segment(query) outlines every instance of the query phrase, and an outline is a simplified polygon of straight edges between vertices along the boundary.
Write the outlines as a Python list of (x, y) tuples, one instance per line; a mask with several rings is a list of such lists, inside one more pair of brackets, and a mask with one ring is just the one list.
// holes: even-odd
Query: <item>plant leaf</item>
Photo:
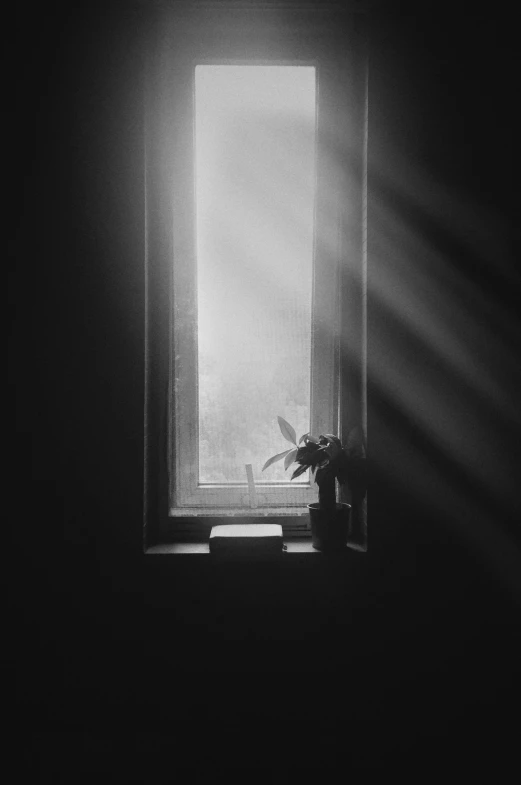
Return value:
[(309, 467), (310, 466), (304, 465), (299, 465), (292, 474), (291, 479), (292, 480), (304, 473)]
[(271, 465), (279, 460), (280, 460), (289, 453), (293, 451), (291, 450), (286, 450), (272, 457), (266, 461), (261, 471), (263, 471)]
[(340, 438), (332, 434), (326, 434), (325, 437), (326, 438), (333, 442), (338, 446), (341, 447), (341, 443)]
[(297, 445), (296, 438), (296, 433), (294, 429), (285, 419), (280, 416), (277, 417), (280, 429), (284, 438), (296, 446)]
[(310, 432), (307, 432), (300, 437), (298, 444), (300, 445), (303, 441), (306, 443), (310, 442), (314, 444), (319, 444), (319, 440), (312, 436)]
[(293, 448), (295, 449), (289, 451), (286, 456), (284, 460), (284, 467), (287, 471), (287, 469), (295, 460), (298, 450), (297, 448)]

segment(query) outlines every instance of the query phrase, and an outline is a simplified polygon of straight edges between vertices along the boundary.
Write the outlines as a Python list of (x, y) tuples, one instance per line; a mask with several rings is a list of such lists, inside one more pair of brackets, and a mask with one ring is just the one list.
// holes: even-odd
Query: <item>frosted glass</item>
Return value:
[(197, 65), (195, 92), (196, 204), (198, 337), (199, 483), (245, 483), (245, 464), (252, 463), (255, 482), (288, 482), (290, 475), (280, 462), (261, 473), (266, 458), (291, 447), (279, 431), (276, 415), (281, 415), (295, 427), (298, 437), (310, 429), (311, 333), (315, 174), (315, 67), (306, 66)]

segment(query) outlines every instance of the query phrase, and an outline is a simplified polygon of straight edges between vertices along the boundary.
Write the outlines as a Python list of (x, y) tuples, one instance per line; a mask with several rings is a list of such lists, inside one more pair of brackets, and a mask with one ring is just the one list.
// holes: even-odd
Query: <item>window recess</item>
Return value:
[[(360, 50), (357, 17), (319, 6), (285, 8), (253, 3), (247, 8), (160, 8), (149, 41), (146, 86), (146, 202), (147, 260), (145, 515), (148, 541), (206, 530), (230, 517), (276, 516), (287, 532), (307, 529), (307, 503), (317, 500), (316, 488), (305, 475), (292, 483), (281, 462), (260, 473), (265, 459), (290, 447), (278, 430), (277, 414), (294, 424), (298, 438), (303, 432), (346, 434), (355, 424), (365, 428), (364, 377), (364, 280), (365, 68)], [(255, 508), (248, 487), (245, 465), (251, 464), (255, 483)]]

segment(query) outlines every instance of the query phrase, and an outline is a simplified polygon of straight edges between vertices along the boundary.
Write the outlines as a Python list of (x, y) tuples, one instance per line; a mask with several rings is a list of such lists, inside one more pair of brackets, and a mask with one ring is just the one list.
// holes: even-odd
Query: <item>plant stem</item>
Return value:
[(319, 501), (320, 509), (326, 511), (336, 511), (336, 483), (335, 474), (332, 472), (324, 472), (319, 481), (318, 480), (319, 488)]

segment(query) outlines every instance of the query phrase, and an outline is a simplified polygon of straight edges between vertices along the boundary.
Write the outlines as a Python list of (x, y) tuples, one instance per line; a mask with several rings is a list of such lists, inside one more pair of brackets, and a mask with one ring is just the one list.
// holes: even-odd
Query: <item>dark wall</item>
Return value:
[[(150, 15), (147, 4), (111, 3), (22, 14), (13, 37), (11, 144), (6, 153), (13, 176), (9, 238), (11, 387), (16, 393), (9, 524), (17, 568), (10, 585), (15, 613), (17, 720), (20, 731), (87, 729), (93, 740), (88, 759), (94, 770), (116, 723), (130, 732), (189, 727), (202, 742), (217, 725), (274, 727), (306, 751), (310, 728), (319, 729), (333, 759), (349, 744), (370, 763), (385, 765), (401, 754), (427, 754), (432, 746), (470, 751), (488, 733), (493, 712), (495, 732), (489, 751), (509, 752), (514, 728), (506, 712), (515, 704), (519, 649), (519, 509), (514, 489), (519, 421), (516, 398), (519, 337), (519, 279), (511, 246), (513, 220), (514, 50), (507, 20), (415, 11), (374, 12), (370, 17), (369, 256), (369, 554), (353, 554), (347, 565), (298, 563), (281, 571), (262, 567), (219, 572), (206, 564), (145, 558), (141, 551), (143, 467), (144, 176), (143, 171), (143, 51)], [(30, 753), (36, 765), (54, 765), (49, 737), (38, 736)]]

